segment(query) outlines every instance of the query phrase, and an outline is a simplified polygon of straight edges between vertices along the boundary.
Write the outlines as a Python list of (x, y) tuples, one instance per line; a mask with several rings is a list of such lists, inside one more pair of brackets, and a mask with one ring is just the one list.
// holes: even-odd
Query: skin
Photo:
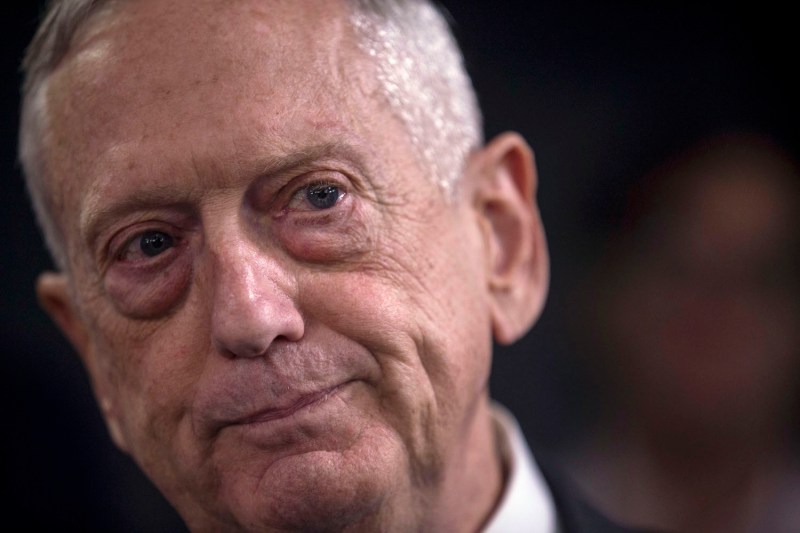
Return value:
[[(78, 35), (71, 52), (46, 85), (49, 122), (43, 151), (69, 262), (68, 272), (42, 274), (38, 284), (39, 299), (75, 346), (84, 361), (114, 442), (136, 460), (194, 530), (254, 530), (475, 531), (486, 521), (501, 494), (503, 470), (495, 445), (487, 392), (492, 337), (510, 343), (528, 330), (543, 306), (548, 276), (544, 237), (533, 201), (535, 174), (531, 152), (521, 137), (507, 133), (470, 156), (456, 200), (446, 199), (417, 159), (407, 133), (381, 97), (370, 60), (359, 53), (341, 3), (140, 0), (97, 15)], [(311, 204), (307, 192), (317, 184), (334, 187), (339, 200), (323, 209)], [(165, 235), (172, 243), (152, 256), (143, 253), (143, 238)]]

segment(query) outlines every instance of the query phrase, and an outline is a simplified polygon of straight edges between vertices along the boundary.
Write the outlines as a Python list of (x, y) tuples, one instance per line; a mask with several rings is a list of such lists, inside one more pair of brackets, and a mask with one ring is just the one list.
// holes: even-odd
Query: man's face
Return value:
[(469, 201), (447, 201), (416, 158), (405, 130), (382, 100), (369, 60), (357, 52), (343, 6), (333, 3), (142, 0), (99, 14), (81, 34), (73, 52), (50, 80), (47, 97), (50, 124), (45, 150), (69, 258), (71, 292), (79, 333), (72, 335), (91, 373), (96, 392), (116, 441), (128, 450), (193, 527), (284, 525), (304, 528), (331, 527), (362, 519), (411, 524), (444, 481), (454, 479), (453, 465), (484, 449), (484, 426), (491, 331), (483, 237)]

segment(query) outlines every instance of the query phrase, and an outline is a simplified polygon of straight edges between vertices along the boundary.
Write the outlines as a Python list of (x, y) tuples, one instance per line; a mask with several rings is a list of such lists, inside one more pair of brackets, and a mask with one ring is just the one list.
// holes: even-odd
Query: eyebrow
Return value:
[[(96, 209), (88, 208), (80, 218), (80, 225), (83, 241), (90, 249), (106, 227), (113, 221), (135, 212), (168, 207), (187, 207), (198, 202), (204, 191), (195, 188), (187, 187), (185, 183), (161, 183), (134, 190), (118, 201), (105, 202), (101, 196), (103, 190), (89, 194), (90, 202), (100, 206)], [(364, 155), (351, 144), (343, 142), (329, 142), (302, 148), (286, 155), (261, 157), (257, 158), (252, 162), (234, 162), (240, 177), (249, 176), (251, 180), (261, 176), (280, 176), (326, 158), (344, 160), (352, 165), (370, 182)]]

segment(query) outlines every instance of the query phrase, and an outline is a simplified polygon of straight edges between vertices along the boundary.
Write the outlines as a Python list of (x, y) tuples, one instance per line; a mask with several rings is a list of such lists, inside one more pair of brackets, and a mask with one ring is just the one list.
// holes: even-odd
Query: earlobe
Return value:
[(513, 133), (507, 133), (496, 138), (475, 155), (471, 163), (477, 180), (474, 197), (474, 205), (485, 240), (487, 283), (489, 292), (494, 335), (498, 343), (511, 344), (528, 331), (540, 314), (546, 297), (549, 280), (549, 261), (544, 233), (535, 200), (536, 174), (532, 151), (522, 137)]

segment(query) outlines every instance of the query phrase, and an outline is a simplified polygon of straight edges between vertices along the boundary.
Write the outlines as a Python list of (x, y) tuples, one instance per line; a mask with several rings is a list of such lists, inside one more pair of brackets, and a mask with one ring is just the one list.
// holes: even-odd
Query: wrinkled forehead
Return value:
[[(52, 78), (48, 97), (50, 111), (82, 112), (82, 118), (98, 117), (88, 133), (102, 133), (103, 124), (125, 118), (125, 111), (162, 104), (178, 120), (181, 109), (173, 105), (177, 99), (196, 98), (196, 109), (207, 103), (202, 100), (229, 98), (231, 106), (245, 97), (268, 99), (277, 92), (293, 92), (297, 103), (336, 93), (350, 75), (342, 68), (356, 60), (353, 56), (344, 61), (342, 55), (355, 55), (347, 21), (346, 6), (341, 2), (270, 1), (260, 0), (181, 0), (174, 2), (155, 0), (133, 0), (114, 3), (96, 15), (77, 36), (72, 52)], [(257, 86), (257, 95), (248, 93)]]

